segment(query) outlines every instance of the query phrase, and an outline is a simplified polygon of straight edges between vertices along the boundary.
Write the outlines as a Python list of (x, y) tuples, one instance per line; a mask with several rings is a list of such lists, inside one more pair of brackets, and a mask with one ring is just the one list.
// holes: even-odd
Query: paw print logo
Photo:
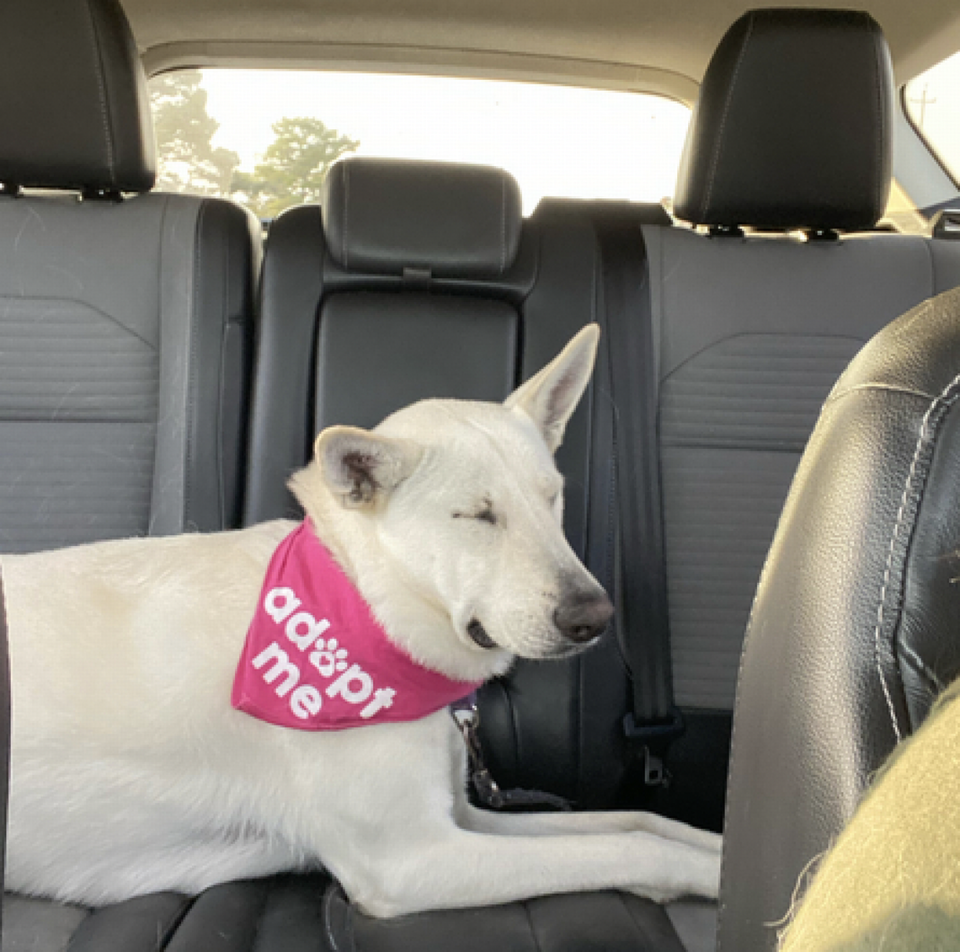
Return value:
[(316, 643), (317, 650), (310, 654), (309, 660), (323, 677), (330, 677), (347, 669), (347, 661), (348, 653), (346, 649), (340, 647), (336, 638), (330, 638), (329, 640), (319, 639)]

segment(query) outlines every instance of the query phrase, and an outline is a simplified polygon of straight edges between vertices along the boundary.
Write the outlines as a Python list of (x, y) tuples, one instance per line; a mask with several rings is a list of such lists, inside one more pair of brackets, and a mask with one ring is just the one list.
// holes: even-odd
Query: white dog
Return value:
[[(685, 894), (717, 895), (720, 837), (643, 813), (509, 815), (475, 809), (465, 798), (465, 748), (453, 719), (444, 708), (414, 720), (378, 722), (403, 706), (395, 687), (383, 688), (351, 658), (351, 634), (302, 609), (297, 591), (263, 586), (268, 562), (297, 525), (280, 520), (237, 532), (116, 541), (1, 560), (10, 633), (13, 703), (12, 772), (6, 885), (15, 891), (98, 905), (164, 889), (195, 893), (215, 883), (323, 864), (364, 912), (382, 917), (433, 909), (493, 904), (544, 894), (620, 887), (661, 900)], [(612, 611), (604, 592), (574, 556), (561, 531), (561, 479), (551, 458), (592, 371), (599, 332), (594, 324), (580, 332), (557, 359), (501, 404), (428, 400), (393, 415), (373, 431), (333, 426), (317, 438), (315, 459), (291, 481), (317, 534), (385, 632), (387, 648), (441, 683), (480, 682), (507, 671), (514, 657), (565, 657), (595, 640)], [(364, 726), (340, 730), (291, 730), (231, 706), (231, 691), (252, 618), (265, 610), (278, 638), (246, 668), (286, 718), (305, 719), (340, 703)], [(297, 681), (309, 671), (326, 690)]]

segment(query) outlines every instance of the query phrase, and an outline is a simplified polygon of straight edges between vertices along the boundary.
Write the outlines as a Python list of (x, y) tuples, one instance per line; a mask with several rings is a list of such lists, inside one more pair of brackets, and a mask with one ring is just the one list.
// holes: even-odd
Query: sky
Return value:
[(208, 91), (208, 112), (221, 123), (213, 144), (237, 151), (243, 170), (251, 170), (274, 137), (270, 126), (282, 117), (313, 116), (339, 132), (361, 142), (357, 154), (484, 163), (504, 167), (518, 179), (528, 214), (543, 195), (657, 201), (672, 194), (689, 115), (688, 107), (662, 97), (622, 92), (485, 80), (337, 72), (221, 69), (203, 69), (203, 87)]

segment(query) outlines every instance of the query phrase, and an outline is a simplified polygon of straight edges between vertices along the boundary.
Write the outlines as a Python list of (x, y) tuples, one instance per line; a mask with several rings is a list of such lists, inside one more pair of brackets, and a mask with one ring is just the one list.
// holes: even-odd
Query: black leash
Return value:
[(573, 804), (564, 798), (547, 792), (517, 788), (505, 790), (501, 789), (490, 773), (484, 761), (478, 732), (480, 717), (475, 695), (472, 695), (450, 706), (450, 712), (461, 733), (467, 751), (469, 778), (480, 804), (490, 809), (508, 811), (535, 810), (572, 811)]

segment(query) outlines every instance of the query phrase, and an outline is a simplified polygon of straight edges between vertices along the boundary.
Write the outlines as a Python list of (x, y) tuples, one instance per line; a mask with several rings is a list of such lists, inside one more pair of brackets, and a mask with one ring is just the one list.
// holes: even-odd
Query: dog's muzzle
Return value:
[(478, 619), (474, 618), (470, 622), (467, 627), (467, 632), (472, 640), (480, 647), (486, 649), (491, 649), (497, 647), (496, 643), (490, 637)]

